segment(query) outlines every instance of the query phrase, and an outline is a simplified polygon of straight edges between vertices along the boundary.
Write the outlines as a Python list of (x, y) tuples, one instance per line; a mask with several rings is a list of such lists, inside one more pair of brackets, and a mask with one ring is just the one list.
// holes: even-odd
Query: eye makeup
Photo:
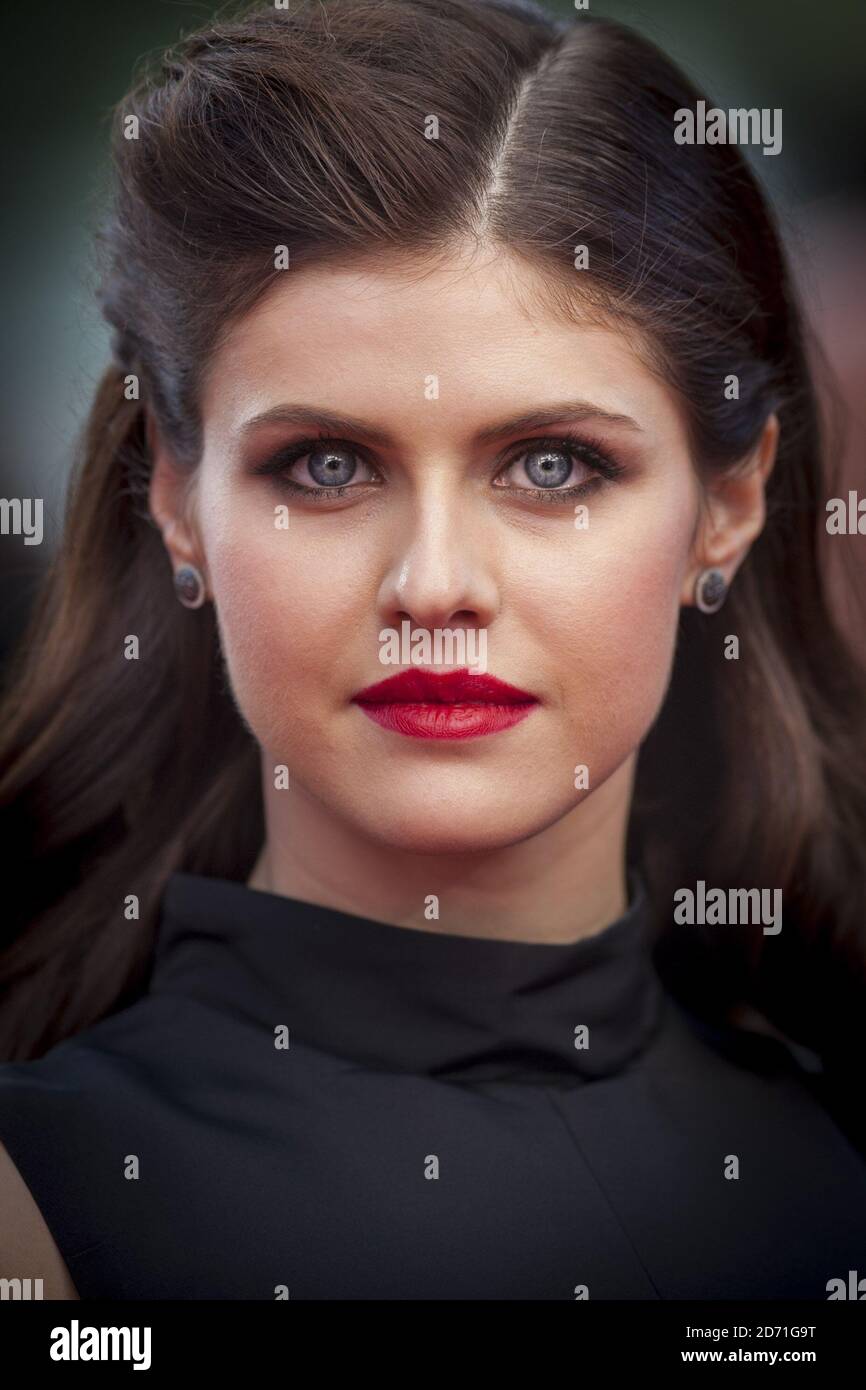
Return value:
[[(490, 484), (496, 490), (534, 501), (553, 502), (571, 500), (619, 479), (627, 470), (595, 439), (583, 434), (564, 433), (560, 435), (529, 439), (509, 448), (506, 458), (498, 461), (498, 472)], [(365, 447), (326, 433), (319, 433), (281, 447), (251, 470), (254, 476), (268, 476), (279, 489), (297, 498), (318, 503), (386, 485)], [(361, 482), (319, 486), (304, 484), (287, 476), (287, 470), (314, 450), (324, 446), (340, 449), (361, 460), (375, 477)], [(582, 465), (591, 470), (591, 476), (576, 484), (546, 488), (502, 483), (496, 480), (532, 453), (557, 452), (570, 459), (573, 465)]]

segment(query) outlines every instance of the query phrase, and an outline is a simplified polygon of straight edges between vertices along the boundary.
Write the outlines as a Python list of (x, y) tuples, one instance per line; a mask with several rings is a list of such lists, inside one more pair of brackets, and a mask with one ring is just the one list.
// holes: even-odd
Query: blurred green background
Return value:
[[(3, 141), (5, 204), (0, 255), (3, 414), (0, 495), (44, 497), (46, 537), (43, 546), (24, 547), (20, 537), (0, 537), (5, 583), (0, 638), (8, 642), (28, 601), (32, 576), (45, 563), (56, 535), (73, 444), (107, 353), (107, 337), (92, 300), (91, 232), (98, 218), (105, 169), (109, 107), (123, 95), (141, 55), (165, 46), (217, 12), (214, 5), (174, 0), (46, 0), (5, 9), (6, 52), (3, 97), (7, 107)], [(784, 144), (780, 156), (752, 159), (776, 204), (811, 297), (855, 393), (864, 383), (862, 316), (852, 317), (852, 300), (862, 308), (864, 206), (866, 202), (866, 2), (857, 0), (651, 0), (643, 4), (590, 0), (592, 11), (622, 19), (647, 33), (677, 60), (720, 106), (782, 107)], [(567, 0), (547, 0), (548, 11), (574, 13)]]

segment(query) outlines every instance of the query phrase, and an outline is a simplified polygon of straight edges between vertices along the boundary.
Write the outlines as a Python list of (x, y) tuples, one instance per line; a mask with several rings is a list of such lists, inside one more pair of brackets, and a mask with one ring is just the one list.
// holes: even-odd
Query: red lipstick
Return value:
[(540, 703), (535, 696), (488, 674), (473, 674), (466, 669), (434, 674), (429, 669), (411, 668), (363, 689), (352, 699), (366, 715), (384, 728), (412, 737), (432, 739), (467, 739), (502, 731), (522, 721)]

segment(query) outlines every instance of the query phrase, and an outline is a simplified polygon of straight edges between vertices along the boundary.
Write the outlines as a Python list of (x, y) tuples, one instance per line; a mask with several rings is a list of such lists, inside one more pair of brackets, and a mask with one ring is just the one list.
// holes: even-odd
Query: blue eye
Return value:
[[(371, 481), (378, 481), (374, 470), (357, 447), (345, 441), (321, 436), (300, 440), (287, 446), (255, 469), (255, 473), (275, 476), (280, 485), (297, 494), (312, 498), (343, 495), (354, 480), (356, 487)], [(311, 479), (311, 483), (288, 476), (289, 470), (301, 464)], [(356, 479), (359, 461), (374, 477)]]
[(572, 471), (573, 461), (568, 450), (544, 448), (527, 453), (525, 466), (527, 474), (535, 485), (541, 487), (558, 487), (565, 483)]
[[(493, 481), (493, 488), (525, 499), (560, 502), (582, 495), (606, 480), (613, 481), (625, 470), (592, 440), (571, 435), (525, 441)], [(367, 458), (364, 450), (344, 440), (321, 435), (297, 441), (283, 448), (255, 469), (255, 473), (273, 476), (281, 487), (307, 500), (321, 500), (344, 496), (354, 490), (362, 493), (367, 484), (380, 485), (384, 480)], [(521, 464), (530, 485), (521, 485), (512, 480), (504, 484), (501, 479)], [(583, 469), (583, 476), (571, 486), (565, 486), (577, 465)], [(307, 473), (309, 481), (288, 474), (298, 466)], [(358, 477), (359, 465), (369, 476)]]
[(350, 482), (357, 470), (357, 465), (352, 456), (352, 451), (338, 446), (322, 444), (309, 451), (307, 469), (318, 486), (344, 486)]
[[(530, 447), (523, 445), (504, 470), (505, 475), (521, 465), (532, 486), (522, 486), (511, 480), (508, 484), (496, 483), (497, 487), (523, 494), (533, 499), (553, 502), (565, 500), (581, 495), (605, 480), (613, 481), (625, 470), (593, 441), (569, 435), (530, 442)], [(563, 486), (573, 474), (576, 464), (582, 467), (584, 475), (579, 481), (567, 487)]]

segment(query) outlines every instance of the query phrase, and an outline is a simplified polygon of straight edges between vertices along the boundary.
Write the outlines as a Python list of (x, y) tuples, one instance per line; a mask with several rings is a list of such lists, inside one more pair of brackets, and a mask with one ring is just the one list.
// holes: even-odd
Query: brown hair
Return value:
[[(194, 469), (200, 444), (199, 383), (216, 341), (274, 283), (276, 245), (288, 246), (292, 267), (365, 256), (385, 264), (406, 252), (437, 255), (469, 237), (504, 247), (542, 268), (559, 306), (590, 303), (644, 335), (666, 380), (687, 402), (695, 464), (701, 473), (734, 467), (755, 446), (769, 412), (778, 411), (782, 438), (768, 488), (768, 523), (734, 581), (724, 622), (741, 640), (739, 661), (724, 660), (717, 619), (684, 609), (670, 692), (641, 753), (628, 850), (642, 865), (661, 926), (671, 923), (673, 889), (689, 885), (781, 887), (786, 927), (770, 946), (760, 933), (693, 929), (661, 960), (682, 997), (708, 1016), (747, 996), (834, 1066), (850, 1054), (863, 984), (866, 802), (863, 677), (834, 626), (816, 556), (823, 493), (821, 428), (800, 314), (774, 217), (737, 145), (675, 145), (674, 113), (702, 95), (656, 47), (621, 24), (583, 14), (559, 23), (531, 4), (441, 0), (318, 0), (284, 10), (262, 5), (189, 35), (117, 105), (113, 144), (114, 194), (101, 236), (103, 309), (114, 330), (114, 359), (97, 390), (70, 493), (65, 537), (9, 680), (3, 713), (0, 807), (20, 904), (7, 930), (0, 971), (5, 990), (0, 1056), (30, 1058), (135, 997), (144, 986), (163, 883), (175, 869), (244, 880), (264, 838), (257, 749), (227, 686), (211, 607), (190, 614), (176, 603), (163, 542), (148, 514), (147, 407), (179, 460)], [(124, 637), (138, 634), (141, 659), (123, 660)], [(574, 273), (574, 245), (588, 246), (589, 269)], [(139, 896), (140, 920), (125, 919), (126, 895)], [(723, 381), (738, 376), (739, 399), (725, 399)], [(424, 138), (427, 116), (439, 118), (438, 139)]]

